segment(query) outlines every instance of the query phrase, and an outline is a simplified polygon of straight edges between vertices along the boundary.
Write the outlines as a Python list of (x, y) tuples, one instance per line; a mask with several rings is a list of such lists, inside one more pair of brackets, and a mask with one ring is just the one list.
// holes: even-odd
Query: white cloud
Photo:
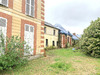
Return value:
[(46, 8), (45, 14), (46, 18), (45, 20), (53, 24), (59, 23), (63, 26), (68, 30), (73, 33), (75, 32), (79, 34), (82, 34), (83, 30), (90, 25), (91, 20), (94, 20), (98, 18), (96, 17), (100, 17), (100, 0), (45, 0), (45, 10)]

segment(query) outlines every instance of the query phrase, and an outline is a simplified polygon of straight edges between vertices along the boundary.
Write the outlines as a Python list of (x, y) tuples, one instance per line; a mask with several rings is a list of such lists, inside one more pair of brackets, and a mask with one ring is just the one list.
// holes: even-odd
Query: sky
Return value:
[(57, 24), (61, 24), (64, 28), (72, 33), (81, 34), (83, 34), (84, 29), (88, 27), (89, 26), (91, 21), (94, 20), (96, 20), (99, 16), (100, 18), (100, 0), (45, 0), (45, 21), (46, 21), (54, 25)]

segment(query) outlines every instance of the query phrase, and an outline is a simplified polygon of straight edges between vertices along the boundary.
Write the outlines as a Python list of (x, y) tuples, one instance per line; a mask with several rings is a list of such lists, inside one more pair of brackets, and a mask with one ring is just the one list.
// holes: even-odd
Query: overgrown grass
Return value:
[(59, 49), (55, 50), (51, 50), (46, 52), (47, 53), (47, 57), (40, 58), (35, 60), (29, 61), (28, 64), (21, 67), (19, 67), (15, 69), (7, 71), (0, 72), (0, 73), (4, 75), (4, 74), (15, 75), (69, 75), (67, 74), (72, 75), (100, 75), (100, 59), (94, 58), (87, 56), (78, 50), (74, 51), (71, 49)]

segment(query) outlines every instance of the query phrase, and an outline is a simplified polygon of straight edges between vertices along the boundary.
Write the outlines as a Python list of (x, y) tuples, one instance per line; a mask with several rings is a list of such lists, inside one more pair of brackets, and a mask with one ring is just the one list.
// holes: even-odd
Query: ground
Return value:
[(47, 53), (47, 57), (43, 57), (35, 60), (29, 61), (29, 63), (28, 64), (23, 66), (9, 71), (5, 71), (1, 72), (0, 73), (4, 75), (100, 75), (100, 59), (98, 58), (94, 58), (86, 55), (79, 51), (74, 51), (71, 49), (59, 49), (55, 50), (51, 50), (46, 52)]

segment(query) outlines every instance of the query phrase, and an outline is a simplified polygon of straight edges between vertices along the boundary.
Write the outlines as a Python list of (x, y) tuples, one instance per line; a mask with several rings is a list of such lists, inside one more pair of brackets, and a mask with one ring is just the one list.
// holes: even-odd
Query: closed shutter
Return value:
[(33, 18), (34, 14), (34, 0), (26, 0), (26, 15), (32, 16)]
[(0, 0), (0, 4), (5, 5), (3, 6), (8, 6), (8, 0)]

